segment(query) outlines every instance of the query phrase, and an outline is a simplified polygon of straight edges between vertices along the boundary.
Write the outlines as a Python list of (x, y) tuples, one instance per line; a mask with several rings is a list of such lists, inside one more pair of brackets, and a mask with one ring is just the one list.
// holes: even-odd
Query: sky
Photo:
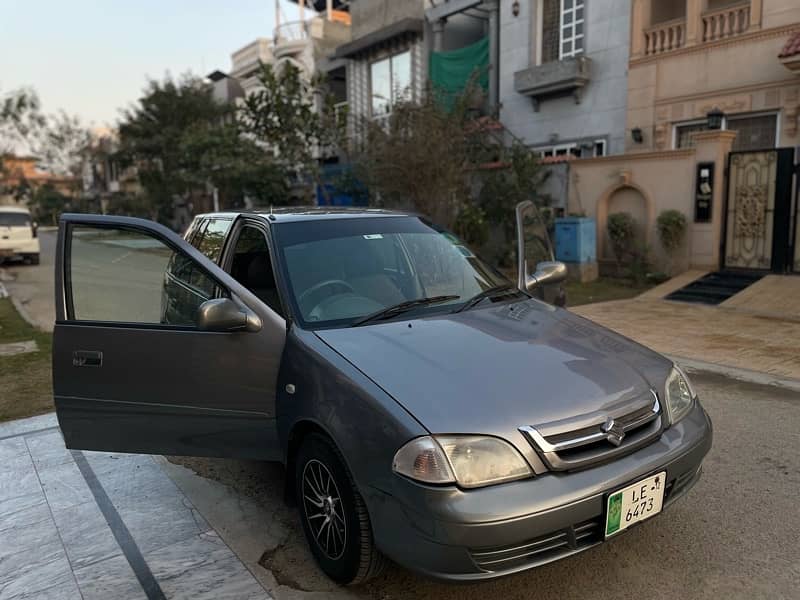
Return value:
[[(175, 76), (189, 72), (204, 76), (215, 70), (230, 71), (230, 54), (259, 37), (271, 37), (275, 19), (275, 0), (0, 0), (0, 95), (24, 86), (36, 89), (46, 113), (65, 112), (79, 116), (87, 126), (112, 126), (119, 119), (120, 110), (135, 102), (149, 79), (163, 79), (168, 72)], [(280, 0), (285, 19), (298, 19), (297, 6), (286, 0)]]

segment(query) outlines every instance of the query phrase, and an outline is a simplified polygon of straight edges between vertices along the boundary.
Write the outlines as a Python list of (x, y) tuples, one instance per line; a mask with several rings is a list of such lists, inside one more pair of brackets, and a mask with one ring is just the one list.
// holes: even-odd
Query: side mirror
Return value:
[(259, 332), (262, 327), (261, 319), (252, 311), (245, 307), (241, 307), (229, 298), (218, 298), (209, 300), (200, 305), (197, 316), (198, 328), (204, 331), (225, 332), (243, 331), (250, 332)]
[(529, 291), (544, 285), (560, 283), (566, 280), (568, 272), (566, 266), (563, 262), (555, 261), (545, 261), (538, 264), (533, 275), (527, 275), (525, 281), (525, 288)]

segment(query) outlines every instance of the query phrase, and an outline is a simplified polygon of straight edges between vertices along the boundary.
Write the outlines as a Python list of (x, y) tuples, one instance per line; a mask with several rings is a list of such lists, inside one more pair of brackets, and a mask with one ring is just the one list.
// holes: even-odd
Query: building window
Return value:
[(697, 132), (704, 131), (707, 129), (707, 123), (704, 121), (699, 121), (697, 122), (677, 125), (675, 129), (675, 147), (678, 149), (689, 148), (693, 146), (692, 135)]
[(737, 151), (748, 150), (758, 150), (777, 147), (777, 114), (766, 115), (752, 116), (747, 115), (739, 116), (732, 116), (726, 119), (726, 129), (737, 130), (737, 136), (733, 145), (733, 150)]
[(372, 116), (377, 118), (389, 115), (396, 104), (401, 101), (408, 99), (411, 89), (412, 78), (411, 59), (410, 50), (372, 63), (370, 67), (370, 91)]
[(560, 23), (560, 57), (561, 59), (575, 56), (582, 53), (584, 48), (584, 0), (561, 0)]
[[(722, 130), (737, 130), (737, 136), (733, 145), (733, 151), (757, 150), (777, 147), (778, 140), (777, 135), (778, 115), (774, 113), (755, 115), (738, 115), (726, 116), (723, 120)], [(674, 147), (678, 149), (693, 147), (692, 134), (698, 132), (707, 130), (707, 122), (703, 120), (675, 125), (675, 140)]]
[(571, 155), (578, 158), (582, 158), (601, 157), (606, 155), (606, 139), (599, 140), (567, 143), (546, 147), (535, 148), (534, 150), (541, 158)]

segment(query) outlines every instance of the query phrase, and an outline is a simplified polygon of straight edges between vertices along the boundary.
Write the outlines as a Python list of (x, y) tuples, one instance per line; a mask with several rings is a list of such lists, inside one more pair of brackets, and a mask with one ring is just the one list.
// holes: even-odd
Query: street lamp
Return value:
[(723, 120), (725, 115), (723, 111), (716, 107), (707, 113), (707, 126), (709, 130), (719, 130), (722, 128)]

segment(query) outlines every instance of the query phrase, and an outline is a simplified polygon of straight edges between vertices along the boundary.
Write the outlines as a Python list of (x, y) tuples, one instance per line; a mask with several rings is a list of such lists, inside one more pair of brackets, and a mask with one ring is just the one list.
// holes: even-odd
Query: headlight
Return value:
[(667, 409), (671, 425), (676, 423), (688, 413), (696, 396), (687, 376), (677, 367), (674, 366), (666, 382), (665, 391)]
[(393, 470), (410, 478), (427, 483), (456, 483), (465, 488), (480, 487), (528, 477), (532, 474), (530, 467), (518, 452), (508, 443), (497, 438), (480, 436), (427, 436), (413, 440), (401, 448), (394, 457)]

